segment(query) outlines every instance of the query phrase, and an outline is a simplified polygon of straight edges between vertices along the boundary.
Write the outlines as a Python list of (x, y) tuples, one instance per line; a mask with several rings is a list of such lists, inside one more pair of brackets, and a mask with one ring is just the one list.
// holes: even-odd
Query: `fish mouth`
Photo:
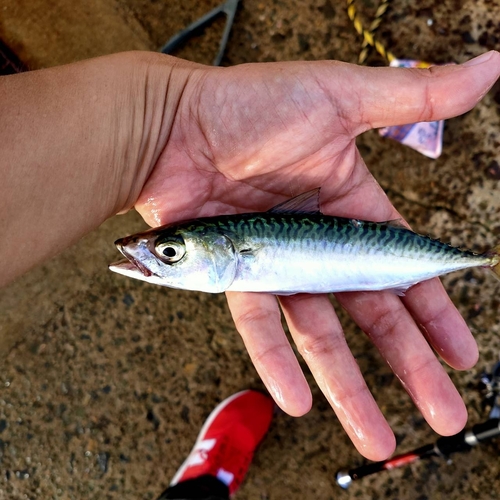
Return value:
[(138, 273), (142, 276), (148, 277), (152, 274), (148, 271), (144, 272), (144, 268), (142, 269), (135, 263), (127, 259), (124, 259), (111, 264), (107, 267), (112, 271), (126, 276), (133, 277), (137, 277)]
[(134, 256), (127, 252), (123, 245), (122, 240), (117, 240), (115, 244), (120, 253), (127, 258), (109, 265), (110, 270), (126, 276), (135, 277), (139, 274), (145, 277), (150, 277), (154, 274), (138, 260)]

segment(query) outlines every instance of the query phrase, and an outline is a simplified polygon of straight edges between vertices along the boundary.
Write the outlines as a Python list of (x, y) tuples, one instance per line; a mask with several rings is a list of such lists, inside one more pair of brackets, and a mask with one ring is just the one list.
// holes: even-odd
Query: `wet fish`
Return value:
[(318, 293), (350, 291), (392, 290), (400, 294), (416, 283), (457, 270), (480, 266), (489, 268), (500, 278), (500, 246), (482, 255), (459, 249), (426, 236), (418, 235), (395, 221), (379, 223), (324, 215), (319, 211), (319, 189), (305, 193), (279, 205), (266, 212), (201, 218), (167, 225), (117, 240), (114, 244), (127, 259), (111, 265), (109, 269), (126, 276), (169, 287), (215, 293), (230, 291), (268, 292), (281, 295), (300, 293)]

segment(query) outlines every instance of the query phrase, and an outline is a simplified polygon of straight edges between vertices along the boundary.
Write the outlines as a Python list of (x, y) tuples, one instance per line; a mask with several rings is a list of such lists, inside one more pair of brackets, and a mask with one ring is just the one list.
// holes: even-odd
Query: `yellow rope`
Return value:
[(375, 16), (368, 30), (364, 28), (361, 20), (358, 15), (356, 8), (354, 4), (354, 0), (347, 0), (347, 13), (357, 32), (363, 39), (362, 49), (358, 59), (359, 63), (363, 63), (367, 57), (368, 51), (368, 47), (374, 47), (377, 52), (383, 57), (390, 62), (396, 58), (392, 53), (387, 50), (384, 45), (375, 38), (373, 33), (380, 26), (383, 16), (388, 9), (390, 0), (383, 0), (377, 9)]
[[(384, 15), (388, 8), (390, 0), (382, 0), (375, 14), (375, 17), (368, 28), (368, 32), (372, 34), (377, 30), (381, 23)], [(362, 49), (358, 58), (358, 62), (363, 65), (368, 55), (370, 44), (363, 38)]]

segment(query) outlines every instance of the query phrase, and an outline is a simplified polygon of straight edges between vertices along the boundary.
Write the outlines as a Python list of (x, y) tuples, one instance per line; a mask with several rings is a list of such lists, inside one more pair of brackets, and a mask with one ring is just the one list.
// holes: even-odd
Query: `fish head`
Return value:
[(166, 226), (116, 240), (115, 244), (126, 259), (109, 266), (110, 270), (129, 277), (164, 286), (181, 289), (218, 293), (225, 291), (232, 283), (236, 274), (238, 260), (234, 246), (230, 238), (202, 225), (188, 227)]

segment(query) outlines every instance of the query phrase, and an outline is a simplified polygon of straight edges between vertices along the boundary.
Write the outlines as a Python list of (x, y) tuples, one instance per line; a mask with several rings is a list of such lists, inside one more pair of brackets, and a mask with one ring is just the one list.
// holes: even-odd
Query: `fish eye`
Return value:
[(185, 254), (185, 246), (177, 241), (163, 241), (156, 244), (155, 247), (155, 252), (158, 257), (163, 261), (167, 263), (173, 263), (177, 262), (182, 259)]

